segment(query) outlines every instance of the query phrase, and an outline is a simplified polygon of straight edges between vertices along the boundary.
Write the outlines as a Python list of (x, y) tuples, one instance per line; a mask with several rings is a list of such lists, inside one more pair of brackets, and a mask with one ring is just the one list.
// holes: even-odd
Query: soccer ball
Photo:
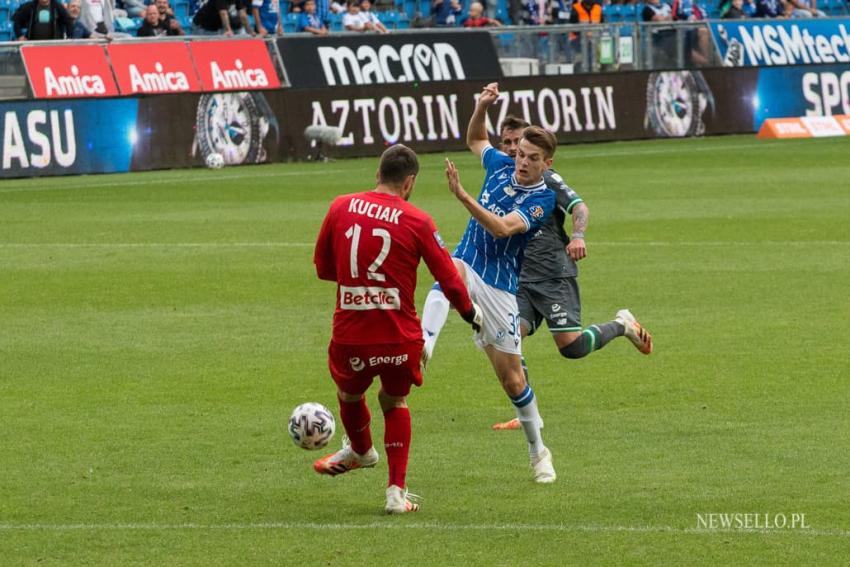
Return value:
[(224, 167), (225, 163), (224, 157), (219, 153), (211, 153), (206, 156), (205, 161), (207, 167), (213, 169), (220, 169)]
[(293, 410), (288, 423), (288, 431), (295, 444), (304, 449), (313, 450), (325, 447), (332, 438), (335, 432), (335, 421), (332, 413), (323, 405), (313, 402), (308, 402), (298, 406)]

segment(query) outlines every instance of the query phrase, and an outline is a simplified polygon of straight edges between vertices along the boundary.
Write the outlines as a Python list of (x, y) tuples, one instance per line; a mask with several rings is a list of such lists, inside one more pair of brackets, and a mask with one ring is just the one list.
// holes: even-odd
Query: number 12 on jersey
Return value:
[[(367, 278), (373, 280), (383, 282), (387, 279), (385, 275), (376, 271), (386, 259), (391, 247), (391, 235), (386, 229), (380, 228), (372, 228), (371, 235), (382, 239), (382, 246), (379, 253), (367, 270)], [(350, 262), (350, 269), (351, 277), (355, 279), (359, 277), (358, 260), (358, 251), (362, 229), (361, 225), (354, 223), (345, 233), (346, 238), (351, 239)]]

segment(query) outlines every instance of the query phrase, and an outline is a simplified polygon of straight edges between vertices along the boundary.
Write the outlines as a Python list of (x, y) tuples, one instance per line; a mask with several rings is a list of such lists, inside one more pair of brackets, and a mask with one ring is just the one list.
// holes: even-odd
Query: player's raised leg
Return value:
[(534, 474), (534, 480), (539, 483), (550, 483), (556, 481), (556, 475), (552, 462), (552, 457), (550, 452), (543, 443), (541, 432), (541, 420), (535, 395), (523, 374), (520, 355), (499, 351), (491, 345), (486, 345), (485, 350), (501, 383), (503, 389), (509, 397), (516, 411), (517, 417), (527, 439), (529, 453)]
[[(446, 322), (451, 306), (449, 301), (444, 294), (439, 284), (435, 283), (427, 296), (423, 307), (421, 320), (424, 343), (421, 359), (422, 370), (425, 370), (432, 357), (440, 333)], [(462, 281), (466, 282), (465, 268), (460, 260), (452, 259)]]
[(372, 444), (370, 427), (371, 417), (364, 395), (352, 395), (339, 390), (338, 397), (341, 419), (350, 443), (345, 445), (339, 451), (316, 460), (312, 466), (317, 473), (333, 476), (351, 471), (360, 468), (372, 468), (378, 462), (379, 456)]
[(413, 501), (413, 496), (408, 494), (406, 486), (406, 475), (408, 463), (411, 434), (411, 419), (405, 396), (393, 396), (389, 394), (382, 388), (379, 393), (379, 400), (384, 414), (385, 426), (384, 444), (388, 462), (389, 476), (386, 494), (386, 501), (385, 512), (392, 514), (418, 511), (420, 505)]

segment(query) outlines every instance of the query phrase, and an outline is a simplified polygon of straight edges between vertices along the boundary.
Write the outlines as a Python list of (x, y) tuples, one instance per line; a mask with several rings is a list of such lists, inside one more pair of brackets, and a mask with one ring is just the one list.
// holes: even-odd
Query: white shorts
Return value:
[(473, 338), (476, 345), (482, 349), (489, 344), (497, 350), (506, 353), (521, 355), (521, 339), (518, 307), (515, 295), (485, 283), (477, 273), (466, 263), (461, 260), (465, 268), (466, 284), (470, 297), (482, 310), (484, 319), (481, 332), (475, 333)]

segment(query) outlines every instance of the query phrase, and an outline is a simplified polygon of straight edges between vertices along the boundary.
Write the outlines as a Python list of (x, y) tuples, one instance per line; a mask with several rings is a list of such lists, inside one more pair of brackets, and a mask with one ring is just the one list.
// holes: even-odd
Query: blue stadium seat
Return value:
[(844, 16), (848, 14), (848, 6), (845, 0), (827, 0), (827, 5), (823, 9), (828, 15), (837, 16)]
[(384, 24), (387, 29), (396, 29), (396, 25), (398, 20), (398, 13), (394, 11), (390, 10), (391, 11), (382, 11), (376, 13), (380, 22)]
[(626, 22), (636, 22), (640, 16), (637, 7), (633, 4), (622, 4), (620, 7), (620, 17), (621, 21)]
[(416, 0), (403, 0), (403, 11), (407, 14), (409, 19), (412, 20), (416, 15), (416, 9), (417, 5)]
[(344, 31), (342, 23), (343, 15), (342, 13), (337, 14), (331, 13), (328, 18), (328, 25), (329, 31), (334, 32), (339, 32)]
[(410, 28), (410, 20), (406, 12), (397, 12), (396, 29), (403, 30)]
[(114, 20), (114, 26), (116, 32), (128, 33), (134, 35), (141, 25), (142, 21), (142, 18), (136, 18), (116, 17)]
[(603, 9), (603, 13), (605, 21), (613, 23), (622, 22), (622, 16), (621, 5), (613, 4), (612, 5), (604, 6)]
[(285, 34), (292, 33), (296, 33), (297, 25), (298, 14), (294, 13), (288, 13), (283, 16), (282, 20), (284, 33)]
[(179, 19), (182, 17), (188, 17), (190, 12), (190, 5), (188, 0), (176, 0), (171, 4), (174, 12), (175, 17)]

